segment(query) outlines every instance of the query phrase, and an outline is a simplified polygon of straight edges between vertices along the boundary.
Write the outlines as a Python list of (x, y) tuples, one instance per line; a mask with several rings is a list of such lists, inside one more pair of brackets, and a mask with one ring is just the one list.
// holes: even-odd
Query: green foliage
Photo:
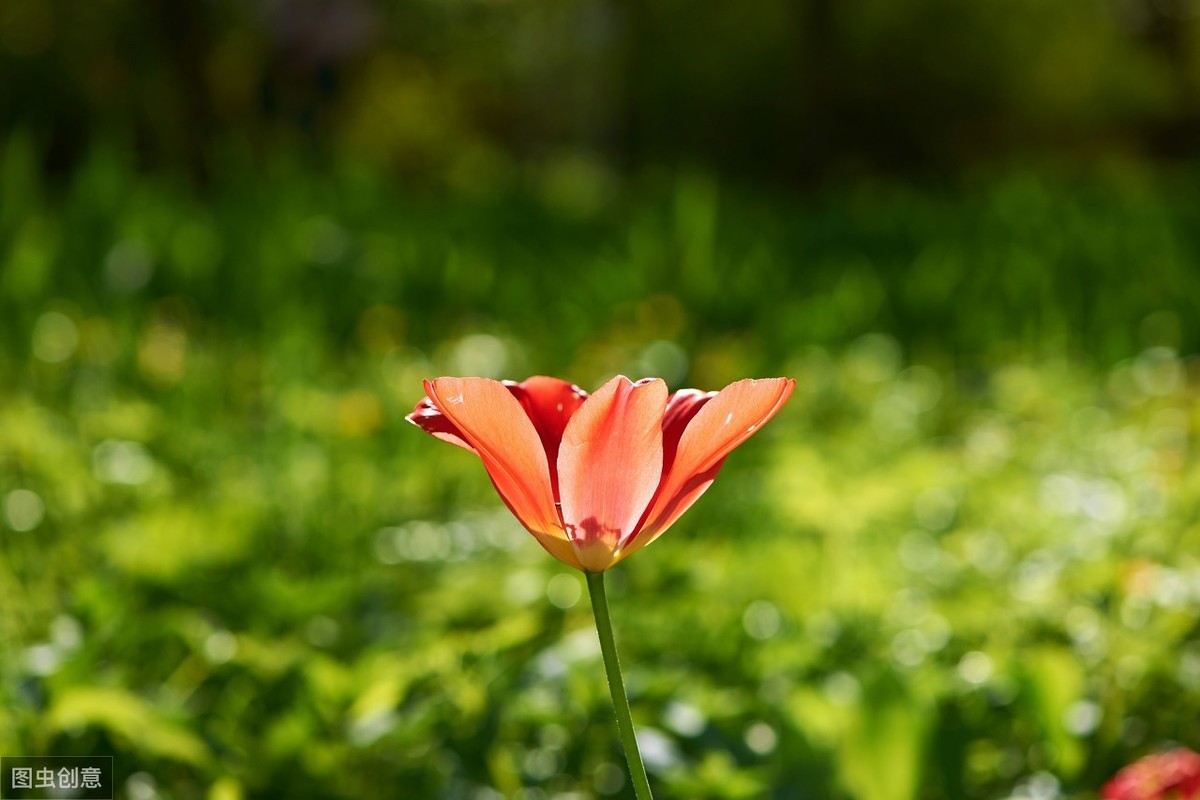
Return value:
[(506, 513), (475, 460), (404, 425), (425, 376), (460, 373), (568, 375), (589, 389), (617, 370), (712, 388), (742, 375), (793, 374), (795, 399), (768, 429), (732, 457), (711, 492), (661, 540), (609, 576), (613, 615), (652, 779), (663, 797), (883, 800), (1065, 796), (1088, 799), (1118, 766), (1169, 741), (1200, 744), (1197, 415), (1196, 316), (1199, 196), (1193, 180), (1116, 169), (1085, 181), (1023, 174), (938, 189), (866, 184), (797, 200), (738, 191), (700, 174), (607, 184), (584, 168), (518, 193), (418, 198), (356, 167), (315, 173), (282, 157), (255, 172), (233, 157), (202, 194), (162, 176), (139, 176), (115, 154), (98, 150), (68, 186), (48, 187), (22, 166), (34, 149), (19, 138), (4, 147), (0, 198), (0, 752), (115, 755), (118, 778), (131, 796), (194, 797), (628, 797), (582, 579), (546, 556)]

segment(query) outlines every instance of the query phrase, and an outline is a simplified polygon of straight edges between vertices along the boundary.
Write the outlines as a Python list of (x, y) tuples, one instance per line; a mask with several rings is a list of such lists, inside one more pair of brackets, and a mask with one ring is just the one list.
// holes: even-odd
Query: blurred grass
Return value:
[(1085, 177), (1027, 170), (927, 187), (867, 182), (791, 200), (720, 183), (699, 173), (619, 180), (594, 166), (527, 176), (519, 191), (478, 188), (466, 196), (408, 193), (352, 164), (327, 173), (284, 155), (256, 167), (234, 152), (202, 191), (98, 148), (68, 184), (44, 184), (31, 138), (13, 137), (0, 154), (0, 511), (0, 751), (17, 754), (113, 754), (127, 797), (628, 797), (581, 579), (548, 558), (502, 509), (477, 462), (403, 424), (428, 375), (561, 373), (590, 389), (617, 370), (711, 389), (744, 375), (790, 374), (798, 393), (779, 419), (734, 457), (709, 495), (662, 540), (612, 574), (613, 611), (652, 776), (667, 798), (1088, 798), (1120, 764), (1167, 741), (1200, 742), (1200, 590), (1196, 362), (1200, 194), (1193, 169), (1166, 175), (1117, 164)]

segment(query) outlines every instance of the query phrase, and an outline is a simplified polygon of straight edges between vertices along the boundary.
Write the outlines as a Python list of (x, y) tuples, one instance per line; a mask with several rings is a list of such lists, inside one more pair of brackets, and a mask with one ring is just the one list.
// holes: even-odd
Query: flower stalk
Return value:
[(623, 682), (607, 601), (603, 572), (585, 572), (611, 696), (616, 716), (619, 734), (625, 754), (637, 800), (653, 800), (647, 776), (637, 744), (627, 697)]

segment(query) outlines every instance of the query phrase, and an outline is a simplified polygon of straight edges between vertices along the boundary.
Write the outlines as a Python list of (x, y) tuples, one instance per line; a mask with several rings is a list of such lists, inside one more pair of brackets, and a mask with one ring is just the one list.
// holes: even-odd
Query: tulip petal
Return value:
[(414, 411), (404, 418), (408, 421), (435, 437), (475, 453), (475, 449), (465, 440), (462, 434), (436, 406), (430, 401), (429, 397), (425, 397), (418, 404)]
[[(537, 430), (550, 465), (557, 465), (557, 456), (564, 431), (570, 418), (588, 397), (587, 393), (572, 383), (552, 377), (535, 376), (519, 383), (507, 381), (503, 383), (521, 403)], [(557, 469), (552, 469), (551, 474), (552, 489), (556, 498), (558, 495), (558, 480)]]
[(621, 375), (605, 384), (583, 403), (570, 419), (564, 431), (558, 457), (559, 487), (563, 520), (586, 570), (598, 572), (610, 566), (619, 543), (632, 533), (654, 495), (662, 474), (663, 442), (662, 424), (667, 398), (666, 384), (660, 379), (648, 379), (633, 383)]
[(791, 379), (777, 378), (739, 381), (729, 385), (704, 403), (687, 424), (679, 441), (675, 457), (636, 535), (622, 548), (621, 557), (628, 555), (652, 541), (665, 530), (702, 495), (719, 472), (725, 457), (775, 415), (791, 395), (796, 381)]
[(585, 568), (578, 555), (574, 546), (564, 534), (560, 537), (556, 535), (543, 533), (536, 531), (530, 531), (538, 543), (552, 556), (561, 562), (576, 569), (584, 570)]
[(556, 510), (545, 452), (536, 429), (519, 400), (500, 382), (482, 378), (458, 378), (442, 377), (432, 382), (426, 381), (425, 388), (430, 400), (460, 435), (479, 455), (500, 496), (525, 527), (550, 549), (542, 537), (550, 537), (564, 542), (567, 538)]
[(716, 396), (718, 392), (704, 392), (693, 388), (676, 391), (669, 399), (663, 421), (663, 440), (664, 452), (663, 475), (668, 474), (674, 461), (680, 440), (689, 422), (709, 400)]

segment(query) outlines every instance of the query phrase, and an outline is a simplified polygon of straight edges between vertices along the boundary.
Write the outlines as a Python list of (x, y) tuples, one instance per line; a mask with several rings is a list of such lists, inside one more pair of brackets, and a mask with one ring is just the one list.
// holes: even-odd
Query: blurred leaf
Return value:
[(1021, 653), (1020, 659), (1022, 679), (1032, 694), (1033, 706), (1047, 743), (1051, 746), (1055, 766), (1060, 773), (1069, 778), (1075, 776), (1083, 765), (1084, 752), (1080, 742), (1067, 729), (1068, 715), (1072, 705), (1081, 699), (1085, 686), (1085, 674), (1080, 664), (1069, 652), (1043, 647)]
[(855, 797), (861, 800), (910, 800), (918, 796), (921, 787), (924, 757), (931, 717), (930, 706), (916, 697), (911, 690), (890, 673), (883, 673), (865, 685), (862, 701), (857, 705), (845, 738), (837, 751), (842, 779)]
[(45, 719), (47, 730), (59, 734), (67, 734), (94, 726), (130, 743), (133, 750), (141, 758), (165, 759), (200, 767), (206, 766), (211, 757), (208, 746), (181, 723), (171, 719), (135, 694), (119, 688), (76, 686), (66, 690), (56, 697)]

